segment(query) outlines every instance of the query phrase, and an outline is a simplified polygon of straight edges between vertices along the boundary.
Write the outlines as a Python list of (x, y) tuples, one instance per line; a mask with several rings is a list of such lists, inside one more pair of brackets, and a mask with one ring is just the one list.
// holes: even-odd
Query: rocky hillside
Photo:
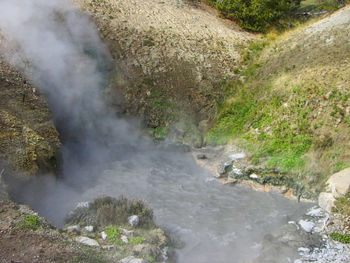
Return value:
[(59, 155), (60, 143), (56, 129), (53, 124), (51, 112), (47, 104), (46, 97), (38, 90), (30, 84), (30, 82), (23, 78), (20, 72), (7, 64), (1, 56), (0, 59), (0, 158), (9, 169), (23, 175), (40, 174), (52, 171), (56, 171)]
[(250, 33), (242, 32), (234, 23), (218, 18), (215, 11), (204, 5), (195, 7), (183, 1), (175, 0), (156, 1), (148, 0), (136, 0), (130, 1), (108, 0), (99, 1), (89, 0), (76, 0), (77, 5), (83, 10), (91, 14), (99, 29), (102, 37), (107, 43), (118, 64), (112, 89), (121, 88), (126, 100), (124, 106), (127, 112), (140, 114), (145, 117), (147, 126), (151, 128), (151, 132), (157, 137), (162, 137), (169, 131), (174, 135), (193, 145), (200, 146), (202, 142), (198, 130), (205, 130), (208, 123), (216, 114), (216, 101), (220, 100), (223, 94), (219, 84), (225, 77), (230, 78), (235, 75), (234, 69), (241, 60), (241, 51), (253, 37)]
[(226, 85), (227, 97), (218, 117), (207, 137), (207, 142), (218, 143), (227, 142), (236, 138), (252, 153), (252, 162), (261, 166), (274, 167), (281, 172), (292, 173), (296, 179), (317, 190), (321, 190), (327, 177), (334, 172), (344, 169), (350, 165), (350, 102), (349, 98), (350, 48), (349, 42), (350, 30), (350, 7), (346, 6), (342, 9), (317, 21), (305, 25), (279, 36), (269, 34), (264, 38), (249, 47), (249, 51), (245, 55), (245, 62), (240, 71), (241, 77), (240, 81), (231, 82)]

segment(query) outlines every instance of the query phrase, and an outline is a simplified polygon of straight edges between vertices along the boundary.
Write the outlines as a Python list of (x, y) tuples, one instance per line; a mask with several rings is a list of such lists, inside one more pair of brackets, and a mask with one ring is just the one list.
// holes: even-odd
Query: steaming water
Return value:
[(116, 197), (121, 194), (131, 198), (143, 198), (154, 208), (156, 223), (165, 228), (185, 242), (185, 247), (178, 252), (179, 262), (242, 262), (252, 257), (258, 253), (259, 247), (255, 245), (268, 233), (291, 220), (295, 219), (303, 213), (308, 205), (299, 203), (286, 199), (279, 194), (256, 192), (248, 188), (237, 186), (232, 187), (222, 185), (207, 172), (196, 165), (190, 154), (177, 150), (167, 148), (163, 150), (150, 147), (146, 149), (123, 150), (128, 154), (108, 163), (104, 163), (106, 169), (96, 174), (88, 172), (96, 165), (94, 163), (86, 164), (76, 171), (72, 171), (68, 174), (76, 174), (76, 176), (64, 178), (58, 182), (54, 182), (48, 179), (41, 178), (39, 182), (33, 182), (22, 187), (20, 194), (16, 197), (30, 204), (56, 225), (60, 225), (64, 215), (80, 201), (87, 201), (103, 194), (111, 195)]
[[(106, 108), (101, 92), (106, 82), (106, 74), (101, 73), (108, 71), (108, 52), (99, 39), (94, 26), (86, 17), (74, 11), (68, 1), (59, 0), (0, 0), (0, 29), (11, 45), (4, 48), (10, 62), (24, 71), (29, 79), (46, 93), (64, 144), (63, 151), (63, 163), (60, 179), (54, 181), (49, 175), (15, 187), (12, 192), (17, 200), (29, 204), (56, 225), (61, 227), (63, 218), (79, 201), (88, 201), (98, 196), (105, 195), (118, 196), (122, 194), (129, 198), (143, 198), (154, 208), (156, 222), (181, 239), (186, 245), (178, 251), (179, 262), (242, 262), (253, 257), (259, 250), (257, 243), (268, 233), (298, 216), (305, 211), (307, 205), (294, 202), (272, 193), (259, 193), (240, 186), (230, 187), (222, 185), (212, 178), (210, 174), (196, 165), (190, 154), (169, 146), (156, 146), (151, 142), (138, 134), (138, 128), (132, 120), (118, 119)], [(30, 61), (30, 68), (27, 64), (24, 60)]]

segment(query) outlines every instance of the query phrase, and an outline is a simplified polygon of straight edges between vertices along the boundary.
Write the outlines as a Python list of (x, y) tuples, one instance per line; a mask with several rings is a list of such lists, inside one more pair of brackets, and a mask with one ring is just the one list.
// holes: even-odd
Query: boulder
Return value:
[(328, 192), (332, 193), (335, 198), (344, 196), (349, 192), (350, 188), (350, 167), (332, 175), (328, 180), (326, 184), (327, 185), (326, 192)]
[(323, 209), (329, 213), (331, 213), (333, 206), (334, 208), (335, 199), (332, 193), (321, 192), (318, 199), (318, 205)]
[(100, 246), (98, 242), (96, 240), (86, 237), (81, 236), (76, 238), (76, 241), (85, 245), (94, 247), (98, 247)]

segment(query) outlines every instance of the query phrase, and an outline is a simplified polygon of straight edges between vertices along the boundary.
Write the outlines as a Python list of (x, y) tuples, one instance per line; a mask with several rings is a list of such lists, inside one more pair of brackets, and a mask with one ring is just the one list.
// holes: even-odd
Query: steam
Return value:
[(230, 255), (235, 254), (236, 263), (248, 258), (255, 240), (262, 239), (264, 235), (276, 227), (287, 222), (288, 217), (296, 217), (300, 208), (297, 204), (274, 195), (253, 192), (247, 189), (236, 187), (235, 191), (212, 180), (210, 174), (196, 166), (190, 155), (179, 148), (165, 146), (157, 147), (151, 142), (139, 135), (137, 123), (126, 119), (116, 118), (106, 105), (102, 93), (107, 84), (108, 75), (113, 69), (113, 63), (106, 47), (99, 38), (95, 26), (88, 17), (76, 11), (68, 0), (0, 0), (0, 33), (5, 39), (2, 44), (2, 52), (11, 64), (22, 70), (28, 79), (46, 93), (55, 123), (59, 130), (64, 144), (62, 173), (64, 178), (58, 181), (48, 176), (35, 179), (29, 182), (12, 182), (12, 192), (17, 200), (29, 204), (56, 225), (61, 227), (64, 215), (80, 201), (88, 201), (103, 194), (115, 196), (123, 194), (130, 198), (145, 198), (155, 210), (156, 220), (160, 224), (183, 237), (187, 245), (179, 258), (181, 262), (225, 262), (232, 261)]
[(99, 38), (95, 26), (86, 16), (74, 10), (71, 3), (66, 0), (25, 0), (1, 0), (0, 5), (0, 27), (2, 33), (8, 41), (9, 45), (16, 48), (7, 48), (5, 53), (9, 61), (17, 67), (22, 69), (30, 80), (47, 94), (50, 106), (54, 114), (57, 126), (66, 128), (68, 133), (72, 133), (78, 130), (80, 139), (103, 136), (104, 134), (94, 135), (96, 130), (111, 134), (124, 134), (130, 128), (128, 124), (111, 116), (101, 95), (101, 89), (106, 86), (106, 75), (112, 68), (110, 56), (106, 48)]

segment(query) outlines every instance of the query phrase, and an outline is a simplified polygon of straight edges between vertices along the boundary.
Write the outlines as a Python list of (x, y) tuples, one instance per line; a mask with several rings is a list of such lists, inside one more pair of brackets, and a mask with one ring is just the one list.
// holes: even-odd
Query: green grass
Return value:
[[(224, 144), (233, 139), (242, 139), (246, 142), (244, 146), (249, 146), (253, 151), (253, 160), (256, 165), (263, 159), (268, 159), (265, 164), (269, 167), (278, 167), (284, 172), (297, 172), (303, 169), (306, 160), (303, 156), (311, 147), (313, 143), (313, 138), (311, 126), (308, 119), (313, 109), (306, 103), (309, 99), (304, 87), (293, 87), (292, 91), (295, 96), (291, 97), (273, 89), (271, 81), (260, 82), (254, 78), (261, 68), (261, 64), (256, 63), (262, 53), (269, 44), (266, 40), (252, 43), (249, 47), (243, 54), (243, 61), (242, 73), (248, 80), (244, 83), (237, 81), (225, 83), (226, 101), (220, 105), (220, 111), (213, 126), (206, 135), (205, 141), (210, 144)], [(289, 106), (286, 108), (283, 103), (288, 101)], [(313, 92), (318, 92), (315, 87)]]
[(141, 244), (143, 243), (145, 239), (142, 237), (132, 237), (129, 242), (129, 244), (134, 245)]
[(344, 197), (337, 198), (336, 202), (335, 203), (334, 211), (344, 215), (346, 216), (350, 216), (350, 193), (349, 193)]
[(121, 232), (119, 228), (119, 227), (114, 226), (110, 225), (111, 226), (106, 227), (104, 231), (106, 233), (107, 237), (107, 241), (110, 243), (121, 245), (122, 243), (121, 239), (120, 241)]
[(19, 229), (24, 230), (38, 230), (40, 227), (39, 217), (35, 215), (24, 215), (18, 225)]
[(333, 240), (340, 241), (338, 242), (349, 244), (350, 242), (350, 235), (345, 235), (338, 233), (334, 232), (336, 233), (331, 233), (330, 236)]

